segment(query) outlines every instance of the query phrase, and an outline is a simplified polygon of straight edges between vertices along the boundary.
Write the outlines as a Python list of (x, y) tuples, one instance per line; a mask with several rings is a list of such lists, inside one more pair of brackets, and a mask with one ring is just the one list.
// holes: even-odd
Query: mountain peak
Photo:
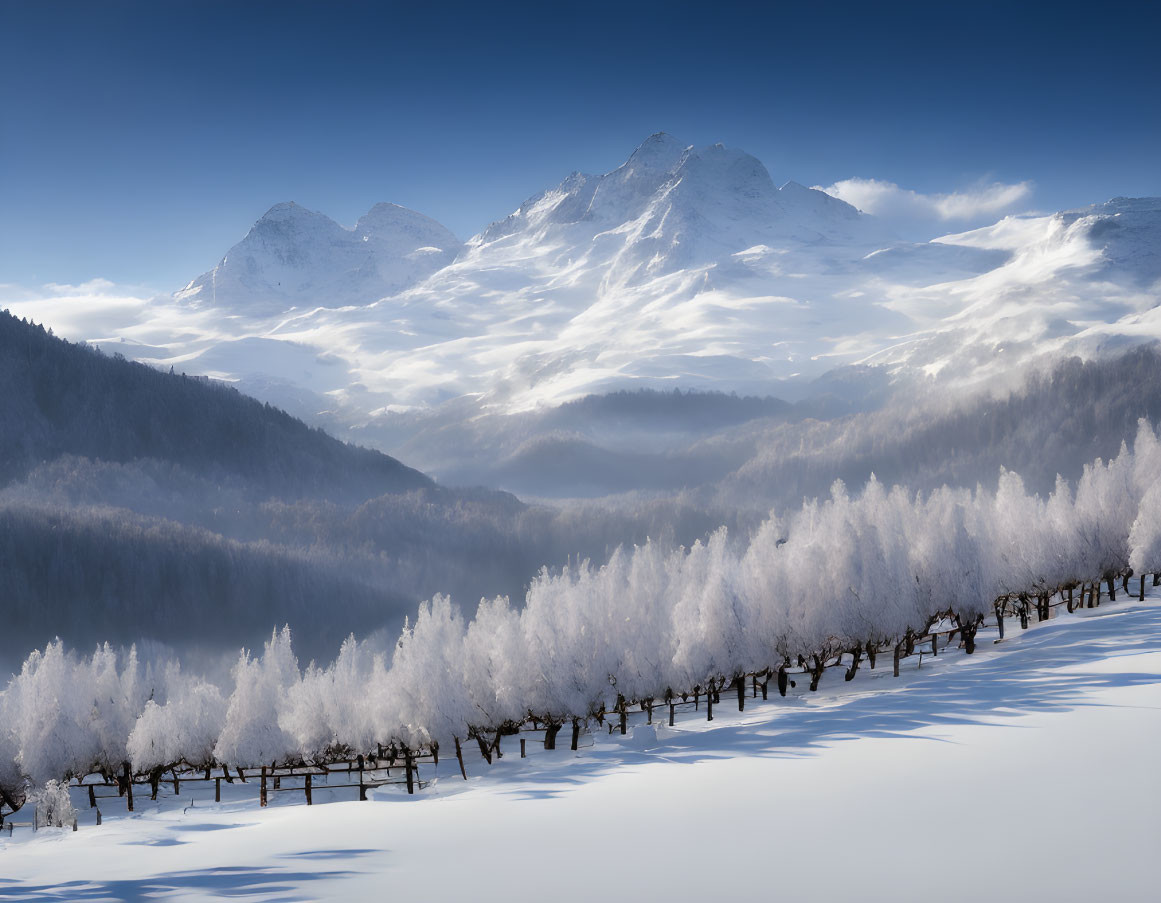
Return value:
[(636, 148), (622, 167), (632, 171), (667, 171), (678, 163), (689, 146), (665, 132), (656, 132), (650, 136)]
[(269, 220), (281, 221), (299, 218), (307, 218), (324, 217), (324, 215), (308, 209), (292, 201), (276, 203), (271, 207), (259, 218), (258, 222)]

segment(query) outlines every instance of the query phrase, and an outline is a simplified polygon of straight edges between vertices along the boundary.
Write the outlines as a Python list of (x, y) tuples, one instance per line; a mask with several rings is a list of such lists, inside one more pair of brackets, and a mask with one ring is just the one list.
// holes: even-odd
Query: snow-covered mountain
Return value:
[(174, 297), (196, 308), (209, 307), (230, 310), (249, 316), (259, 316), (304, 306), (337, 306), (366, 303), (403, 290), (451, 262), (462, 246), (449, 230), (426, 216), (393, 204), (378, 203), (349, 230), (327, 217), (291, 202), (277, 204), (268, 211), (213, 269), (197, 278)]
[(748, 154), (719, 144), (702, 148), (687, 147), (666, 133), (652, 135), (615, 171), (593, 177), (576, 172), (557, 186), (525, 202), (511, 216), (491, 226), (470, 242), (471, 248), (496, 256), (531, 245), (557, 249), (557, 263), (603, 270), (602, 288), (635, 284), (684, 269), (708, 264), (756, 245), (788, 240), (808, 243), (829, 240), (853, 243), (883, 240), (883, 233), (872, 220), (841, 200), (790, 181), (779, 190), (762, 163)]
[[(215, 268), (166, 301), (153, 303), (96, 335), (81, 335), (143, 360), (233, 381), (242, 389), (322, 423), (440, 473), (432, 448), (447, 444), (447, 425), (541, 410), (587, 395), (628, 388), (707, 389), (796, 400), (821, 391), (866, 399), (871, 382), (937, 379), (947, 386), (971, 385), (1045, 355), (1087, 354), (1161, 336), (1161, 199), (1124, 199), (1052, 215), (1008, 217), (989, 227), (917, 243), (896, 239), (878, 220), (823, 192), (786, 180), (780, 189), (761, 161), (720, 144), (698, 149), (661, 132), (648, 138), (622, 165), (604, 175), (574, 173), (462, 244), (438, 223), (404, 208), (379, 204), (351, 230), (291, 203), (272, 208)], [(517, 445), (539, 434), (512, 434)]]

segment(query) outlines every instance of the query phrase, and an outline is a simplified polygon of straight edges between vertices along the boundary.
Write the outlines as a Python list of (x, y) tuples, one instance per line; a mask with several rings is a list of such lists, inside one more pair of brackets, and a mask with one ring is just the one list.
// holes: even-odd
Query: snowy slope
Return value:
[(273, 794), (270, 809), (258, 809), (253, 785), (223, 785), (227, 799), (219, 805), (188, 783), (176, 799), (164, 785), (157, 805), (139, 799), (137, 815), (126, 817), (120, 800), (106, 801), (101, 828), (79, 792), (80, 831), (18, 829), (0, 840), (0, 898), (19, 900), (225, 899), (288, 900), (380, 899), (385, 887), (401, 898), (501, 900), (536, 891), (563, 900), (611, 898), (692, 900), (769, 896), (809, 899), (850, 891), (867, 900), (1153, 900), (1157, 892), (1153, 856), (1161, 835), (1150, 802), (1161, 793), (1154, 752), (1161, 736), (1161, 614), (1155, 589), (1149, 601), (1100, 606), (1013, 633), (999, 646), (982, 639), (973, 657), (954, 652), (907, 662), (898, 680), (882, 667), (846, 683), (834, 668), (814, 695), (795, 688), (785, 700), (748, 701), (744, 714), (716, 706), (714, 723), (687, 714), (672, 728), (636, 726), (628, 737), (588, 737), (578, 753), (541, 751), (532, 741), (522, 761), (514, 738), (505, 739), (505, 757), (490, 768), (475, 755), (466, 756), (469, 781), (461, 781), (454, 759), (442, 761), (436, 781), (412, 799), (396, 788), (373, 791), (368, 802), (354, 802), (352, 790), (314, 792), (315, 805), (307, 808), (298, 793)]

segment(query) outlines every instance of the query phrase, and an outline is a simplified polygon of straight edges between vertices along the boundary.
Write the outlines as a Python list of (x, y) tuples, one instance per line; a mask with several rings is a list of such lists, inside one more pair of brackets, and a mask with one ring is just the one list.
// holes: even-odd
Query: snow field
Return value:
[(520, 759), (515, 738), (505, 738), (506, 755), (491, 766), (467, 749), (468, 782), (461, 780), (454, 759), (443, 758), (430, 788), (411, 799), (400, 789), (372, 791), (367, 803), (348, 800), (308, 808), (284, 793), (260, 810), (253, 790), (217, 805), (184, 789), (178, 798), (164, 788), (157, 804), (143, 800), (132, 818), (112, 803), (99, 830), (84, 807), (80, 831), (18, 829), (0, 842), (0, 899), (61, 900), (245, 898), (259, 900), (378, 899), (384, 895), (511, 900), (532, 892), (572, 901), (603, 895), (675, 900), (718, 899), (730, 894), (837, 894), (852, 886), (865, 899), (1153, 899), (1152, 852), (1161, 836), (1149, 802), (1161, 789), (1154, 753), (1161, 731), (1161, 594), (1150, 586), (1147, 603), (1116, 602), (1012, 631), (996, 646), (994, 632), (980, 631), (977, 653), (907, 659), (897, 680), (883, 664), (848, 683), (832, 668), (812, 695), (801, 683), (784, 698), (715, 707), (714, 722), (688, 714), (673, 728), (646, 729), (635, 714), (628, 737), (593, 734), (593, 746), (545, 752), (530, 742), (528, 759)]

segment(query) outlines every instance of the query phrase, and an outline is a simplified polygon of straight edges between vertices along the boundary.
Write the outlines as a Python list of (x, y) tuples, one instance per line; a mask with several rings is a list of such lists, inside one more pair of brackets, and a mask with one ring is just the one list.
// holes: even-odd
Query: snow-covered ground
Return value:
[(505, 738), (505, 757), (490, 767), (465, 748), (469, 781), (461, 780), (454, 758), (444, 758), (429, 787), (413, 798), (395, 787), (372, 791), (367, 802), (353, 800), (354, 791), (316, 789), (309, 809), (297, 793), (275, 794), (269, 809), (258, 808), (255, 785), (223, 785), (228, 800), (214, 805), (211, 788), (192, 783), (152, 804), (138, 796), (138, 811), (130, 818), (117, 798), (104, 803), (104, 824), (97, 828), (81, 792), (73, 794), (80, 813), (80, 831), (21, 828), (0, 840), (0, 899), (67, 900), (248, 898), (257, 900), (374, 899), (628, 899), (711, 900), (738, 894), (821, 900), (850, 896), (862, 900), (1156, 900), (1154, 856), (1161, 838), (1155, 803), (1161, 796), (1157, 754), (1161, 733), (1161, 595), (1153, 589), (1147, 602), (1123, 601), (1059, 617), (1021, 633), (1013, 622), (1002, 645), (981, 631), (975, 656), (955, 651), (906, 660), (901, 678), (892, 679), (889, 661), (847, 683), (831, 668), (817, 693), (805, 693), (802, 681), (787, 699), (749, 700), (744, 714), (725, 693), (710, 724), (702, 712), (680, 714), (676, 727), (646, 727), (635, 714), (629, 736), (585, 736), (580, 751), (542, 751), (530, 740), (523, 761), (516, 738)]

